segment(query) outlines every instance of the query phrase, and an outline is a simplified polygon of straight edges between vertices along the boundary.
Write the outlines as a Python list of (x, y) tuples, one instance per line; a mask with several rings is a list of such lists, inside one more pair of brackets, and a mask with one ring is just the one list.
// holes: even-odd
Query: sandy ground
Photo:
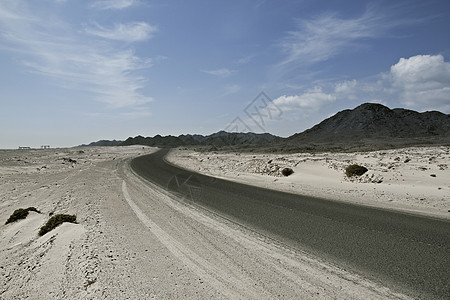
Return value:
[[(313, 154), (309, 153), (289, 154), (253, 154), (210, 152), (197, 152), (181, 148), (171, 152), (168, 161), (188, 169), (214, 176), (248, 184), (294, 193), (393, 209), (441, 217), (450, 219), (450, 147), (430, 147), (426, 148), (410, 148), (370, 152), (350, 153), (321, 153)], [(349, 179), (345, 176), (345, 168), (351, 164), (358, 164), (366, 167), (369, 171), (360, 177)], [(282, 168), (290, 168), (294, 170), (293, 174), (287, 177), (281, 174)]]
[[(162, 188), (143, 181), (130, 170), (128, 162), (131, 157), (152, 152), (153, 148), (131, 146), (125, 147), (8, 151), (0, 151), (0, 299), (387, 299), (406, 299), (407, 297), (300, 250), (287, 248), (283, 245), (201, 209), (179, 201)], [(76, 214), (78, 224), (64, 224), (40, 238), (36, 233), (49, 217), (50, 212)], [(295, 166), (296, 174), (288, 178), (239, 173), (243, 176), (259, 176), (274, 184), (300, 179), (303, 167), (308, 166), (314, 176), (321, 177), (315, 167), (326, 163), (317, 156), (317, 161), (309, 159)], [(35, 206), (42, 214), (31, 212), (26, 219), (3, 225), (15, 209)], [(207, 154), (180, 152), (175, 155), (182, 161), (205, 159)], [(449, 172), (432, 169), (438, 181)], [(215, 169), (212, 164), (207, 165), (197, 162), (189, 165)], [(341, 183), (340, 178), (335, 185), (350, 184), (359, 187), (367, 184)], [(340, 175), (340, 171), (325, 167), (330, 173)], [(448, 183), (442, 184), (443, 194), (448, 192)], [(431, 170), (416, 172), (427, 175)], [(435, 162), (426, 166), (435, 168)], [(373, 158), (374, 165), (379, 158)], [(326, 180), (333, 181), (331, 175)]]

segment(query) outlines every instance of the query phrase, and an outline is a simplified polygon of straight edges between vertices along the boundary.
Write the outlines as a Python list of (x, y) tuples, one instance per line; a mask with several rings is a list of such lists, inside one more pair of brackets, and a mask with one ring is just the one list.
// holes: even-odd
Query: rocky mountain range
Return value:
[(255, 146), (260, 146), (264, 144), (271, 143), (282, 140), (282, 138), (266, 133), (259, 134), (250, 132), (246, 133), (233, 133), (222, 131), (206, 136), (200, 135), (195, 135), (165, 136), (157, 135), (153, 137), (146, 137), (138, 136), (133, 138), (131, 137), (124, 141), (121, 145), (135, 145), (135, 144), (159, 147), (197, 146), (212, 146), (216, 147), (244, 145)]
[(110, 145), (145, 145), (159, 147), (169, 147), (192, 146), (220, 148), (225, 147), (257, 149), (271, 151), (326, 150), (356, 150), (391, 148), (406, 146), (414, 146), (436, 144), (450, 145), (450, 115), (435, 111), (430, 111), (421, 113), (411, 110), (399, 108), (391, 109), (381, 104), (365, 103), (355, 108), (341, 111), (323, 121), (309, 129), (286, 138), (277, 137), (268, 133), (259, 134), (250, 132), (246, 133), (240, 133), (220, 131), (207, 136), (199, 135), (162, 136), (146, 137), (141, 136), (131, 137), (124, 141), (101, 141), (89, 144), (89, 146)]

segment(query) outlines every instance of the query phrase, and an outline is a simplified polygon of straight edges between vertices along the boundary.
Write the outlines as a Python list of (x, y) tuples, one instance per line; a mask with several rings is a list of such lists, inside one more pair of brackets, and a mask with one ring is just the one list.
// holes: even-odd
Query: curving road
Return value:
[(416, 298), (431, 299), (450, 299), (450, 220), (437, 219), (363, 206), (280, 192), (214, 178), (185, 170), (163, 160), (169, 149), (163, 149), (155, 153), (135, 158), (131, 162), (132, 169), (141, 176), (179, 195), (181, 199), (206, 208), (234, 221), (293, 247), (305, 250), (332, 261)]

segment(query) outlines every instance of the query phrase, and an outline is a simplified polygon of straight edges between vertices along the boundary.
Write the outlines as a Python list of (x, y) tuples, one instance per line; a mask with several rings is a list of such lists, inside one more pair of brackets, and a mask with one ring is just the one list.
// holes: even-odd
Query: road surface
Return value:
[(163, 157), (168, 153), (169, 149), (163, 149), (155, 153), (136, 158), (131, 161), (131, 168), (142, 177), (178, 194), (182, 200), (201, 206), (222, 216), (292, 247), (304, 250), (327, 259), (378, 282), (414, 297), (426, 299), (450, 299), (450, 221), (375, 208), (275, 191), (214, 178), (185, 170), (166, 162)]

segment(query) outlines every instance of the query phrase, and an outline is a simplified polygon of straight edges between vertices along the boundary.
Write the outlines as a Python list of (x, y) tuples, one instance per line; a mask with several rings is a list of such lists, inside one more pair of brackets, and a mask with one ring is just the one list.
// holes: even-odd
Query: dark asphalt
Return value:
[(168, 163), (163, 159), (169, 150), (163, 149), (156, 153), (136, 158), (131, 161), (132, 169), (144, 178), (181, 195), (186, 200), (205, 207), (237, 222), (293, 247), (308, 251), (332, 261), (406, 294), (421, 299), (450, 299), (450, 221), (397, 212), (317, 198), (302, 196), (265, 189), (214, 178), (185, 170)]

